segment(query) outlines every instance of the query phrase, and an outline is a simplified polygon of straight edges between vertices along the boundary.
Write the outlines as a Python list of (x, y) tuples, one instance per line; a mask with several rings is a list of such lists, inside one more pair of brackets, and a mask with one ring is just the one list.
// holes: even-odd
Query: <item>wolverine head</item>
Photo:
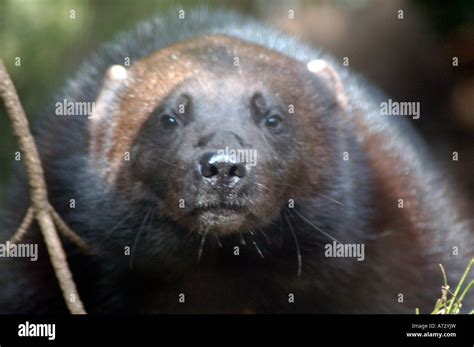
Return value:
[(173, 45), (135, 63), (126, 71), (120, 70), (120, 83), (106, 82), (97, 102), (97, 112), (91, 120), (91, 152), (95, 167), (111, 187), (127, 197), (131, 203), (140, 202), (156, 206), (160, 214), (187, 229), (202, 233), (212, 232), (221, 235), (252, 231), (273, 222), (289, 204), (324, 185), (334, 156), (327, 141), (335, 136), (334, 120), (341, 108), (337, 95), (328, 80), (308, 70), (306, 65), (264, 47), (226, 36), (205, 36), (198, 39)]

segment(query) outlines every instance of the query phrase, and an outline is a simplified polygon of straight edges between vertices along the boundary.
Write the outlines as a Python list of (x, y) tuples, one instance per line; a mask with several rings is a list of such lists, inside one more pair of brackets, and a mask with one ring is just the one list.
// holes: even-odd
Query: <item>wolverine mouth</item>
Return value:
[(227, 214), (232, 213), (244, 213), (248, 211), (248, 206), (244, 204), (238, 203), (232, 203), (227, 202), (223, 203), (205, 203), (197, 204), (195, 211), (200, 212), (213, 211), (211, 212)]
[(219, 234), (228, 234), (239, 231), (247, 220), (247, 216), (249, 212), (249, 206), (244, 204), (230, 203), (226, 202), (224, 203), (212, 203), (198, 204), (195, 209), (194, 212), (200, 224), (204, 229), (215, 232)]

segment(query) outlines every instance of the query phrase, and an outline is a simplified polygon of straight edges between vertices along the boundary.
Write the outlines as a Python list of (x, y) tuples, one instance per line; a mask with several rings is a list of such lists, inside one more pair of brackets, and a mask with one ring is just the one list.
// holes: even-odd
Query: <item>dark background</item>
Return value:
[[(205, 3), (212, 8), (229, 8), (254, 16), (306, 41), (323, 47), (338, 58), (349, 57), (350, 67), (380, 87), (393, 99), (399, 101), (415, 101), (421, 103), (421, 119), (411, 121), (418, 129), (432, 150), (433, 156), (474, 206), (474, 0), (444, 1), (397, 0), (381, 1), (346, 0), (324, 1), (271, 1), (267, 0), (215, 1), (164, 1), (140, 0), (136, 1), (88, 0), (0, 0), (0, 56), (4, 61), (14, 81), (28, 116), (32, 121), (52, 100), (53, 95), (74, 71), (83, 58), (102, 43), (109, 41), (119, 32), (129, 30), (139, 21), (167, 11), (171, 8), (190, 10)], [(11, 134), (4, 110), (0, 108), (0, 206), (4, 202), (11, 166), (17, 146)], [(459, 162), (452, 162), (452, 151), (459, 151)], [(288, 9), (295, 10), (295, 20), (288, 20)], [(14, 64), (15, 57), (21, 57), (22, 65), (17, 68)], [(459, 66), (452, 67), (452, 57), (459, 57)], [(404, 10), (404, 20), (397, 19), (399, 9)], [(69, 18), (71, 9), (75, 10), (75, 20)]]

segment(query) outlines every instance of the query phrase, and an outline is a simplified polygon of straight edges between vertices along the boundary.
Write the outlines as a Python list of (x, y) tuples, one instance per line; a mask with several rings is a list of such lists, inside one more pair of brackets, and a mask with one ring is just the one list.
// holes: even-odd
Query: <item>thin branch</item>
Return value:
[(74, 314), (82, 314), (86, 313), (82, 302), (79, 296), (77, 289), (67, 262), (66, 256), (60, 240), (58, 236), (51, 212), (43, 170), (39, 155), (32, 135), (29, 129), (29, 124), (22, 106), (14, 86), (7, 72), (2, 60), (0, 58), (0, 95), (4, 101), (7, 114), (11, 123), (12, 129), (24, 158), (24, 162), (28, 176), (29, 189), (32, 206), (34, 209), (34, 215), (39, 225), (57, 278), (66, 304), (70, 312)]
[(34, 211), (33, 207), (29, 207), (19, 227), (15, 233), (10, 239), (9, 242), (13, 244), (14, 243), (22, 242), (21, 241), (29, 229), (33, 221), (34, 217)]
[(72, 242), (86, 255), (92, 255), (93, 253), (91, 249), (76, 233), (71, 230), (54, 208), (53, 206), (50, 206), (50, 210), (52, 214), (53, 219), (55, 223), (62, 235), (63, 235)]

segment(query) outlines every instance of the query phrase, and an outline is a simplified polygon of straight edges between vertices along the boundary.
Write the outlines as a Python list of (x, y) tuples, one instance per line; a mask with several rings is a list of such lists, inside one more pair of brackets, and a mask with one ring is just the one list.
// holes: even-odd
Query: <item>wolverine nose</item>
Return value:
[(233, 180), (235, 181), (240, 179), (247, 175), (247, 171), (246, 167), (244, 163), (235, 162), (235, 159), (224, 153), (214, 152), (210, 152), (204, 154), (199, 161), (199, 170), (201, 175), (206, 178), (211, 179)]

